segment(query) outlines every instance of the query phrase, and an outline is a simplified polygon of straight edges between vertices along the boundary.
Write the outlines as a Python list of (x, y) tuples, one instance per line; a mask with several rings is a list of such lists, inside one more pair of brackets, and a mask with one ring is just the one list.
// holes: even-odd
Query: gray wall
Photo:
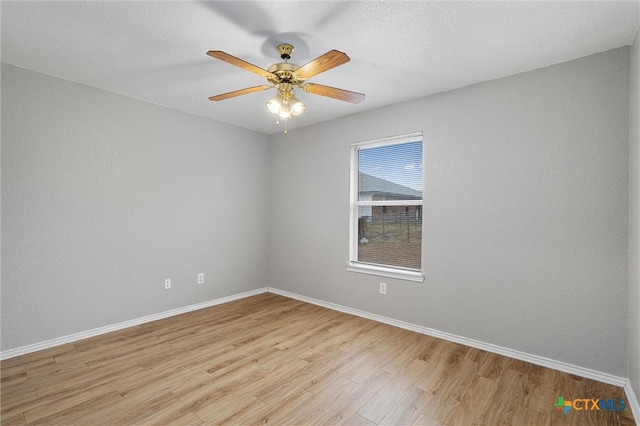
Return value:
[[(631, 141), (633, 174), (638, 170), (637, 70), (638, 40), (632, 48), (631, 90), (628, 86), (629, 50), (625, 48), (486, 83), (270, 137), (2, 64), (2, 351), (268, 285), (471, 338), (621, 376), (629, 375), (638, 394), (638, 315), (637, 243), (638, 181), (632, 177), (631, 218), (627, 229), (628, 177), (627, 141)], [(424, 284), (388, 279), (388, 295), (379, 296), (377, 277), (345, 272), (348, 255), (349, 145), (353, 142), (415, 131), (425, 131)], [(629, 253), (629, 352), (627, 346), (627, 249)], [(205, 271), (207, 283), (202, 287), (195, 284), (196, 273)], [(173, 278), (173, 290), (161, 290), (164, 277)], [(631, 104), (630, 138), (626, 111)]]
[[(3, 64), (2, 69), (2, 351), (265, 286), (268, 182), (268, 138), (260, 134)], [(207, 284), (196, 286), (196, 274), (204, 271)], [(173, 279), (173, 289), (166, 291), (162, 289), (165, 276)]]
[[(269, 282), (270, 286), (474, 339), (620, 376), (627, 377), (627, 313), (628, 113), (629, 49), (625, 47), (558, 65), (300, 129), (271, 137), (271, 187)], [(426, 282), (414, 283), (344, 271), (348, 257), (349, 145), (354, 142), (420, 130), (425, 132), (425, 157), (423, 266)], [(378, 282), (388, 282), (388, 295), (378, 295)]]
[(640, 145), (640, 133), (639, 129), (640, 109), (639, 105), (640, 89), (640, 32), (638, 32), (631, 47), (630, 68), (629, 137), (630, 173), (629, 204), (629, 247), (628, 262), (629, 286), (628, 309), (628, 335), (629, 349), (628, 353), (630, 382), (637, 397), (640, 398), (640, 264)]

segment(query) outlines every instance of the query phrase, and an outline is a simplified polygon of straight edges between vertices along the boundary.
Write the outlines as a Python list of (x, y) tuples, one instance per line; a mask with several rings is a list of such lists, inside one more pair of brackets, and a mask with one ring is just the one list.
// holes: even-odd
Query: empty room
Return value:
[(640, 422), (640, 78), (639, 1), (226, 1), (1, 1), (0, 6), (1, 223), (0, 352), (2, 425), (344, 424), (351, 425), (632, 425)]

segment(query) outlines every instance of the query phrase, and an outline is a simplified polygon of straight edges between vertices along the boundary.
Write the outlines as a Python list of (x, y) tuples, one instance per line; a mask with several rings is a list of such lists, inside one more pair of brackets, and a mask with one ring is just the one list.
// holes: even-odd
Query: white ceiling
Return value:
[(351, 62), (314, 77), (308, 81), (365, 93), (367, 97), (363, 103), (356, 105), (302, 92), (297, 94), (307, 105), (307, 112), (288, 123), (291, 129), (570, 60), (632, 43), (639, 21), (639, 1), (565, 2), (444, 2), (357, 1), (161, 2), (90, 1), (64, 2), (1, 1), (1, 57), (3, 62), (117, 93), (141, 100), (270, 134), (281, 131), (263, 105), (276, 91), (260, 92), (219, 102), (209, 102), (208, 96), (266, 83), (259, 76), (207, 56), (207, 50), (222, 50), (264, 68), (281, 61), (274, 47), (283, 41), (293, 44), (296, 49), (290, 62), (302, 65), (333, 48), (350, 55)]

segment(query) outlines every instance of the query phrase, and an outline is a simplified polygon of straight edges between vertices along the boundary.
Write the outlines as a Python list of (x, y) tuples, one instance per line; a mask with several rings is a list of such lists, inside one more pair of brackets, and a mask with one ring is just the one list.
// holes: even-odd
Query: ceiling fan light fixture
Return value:
[(286, 99), (280, 94), (276, 95), (266, 103), (266, 107), (269, 112), (283, 119), (287, 119), (295, 117), (303, 113), (306, 108), (305, 104), (302, 102), (292, 93)]

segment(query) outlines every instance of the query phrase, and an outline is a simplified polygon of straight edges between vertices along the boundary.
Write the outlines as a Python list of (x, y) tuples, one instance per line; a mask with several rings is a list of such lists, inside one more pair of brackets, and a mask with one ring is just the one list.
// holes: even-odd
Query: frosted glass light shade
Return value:
[(295, 117), (303, 113), (306, 108), (305, 104), (298, 99), (293, 94), (287, 101), (279, 94), (268, 101), (266, 105), (267, 110), (280, 118), (287, 119)]

